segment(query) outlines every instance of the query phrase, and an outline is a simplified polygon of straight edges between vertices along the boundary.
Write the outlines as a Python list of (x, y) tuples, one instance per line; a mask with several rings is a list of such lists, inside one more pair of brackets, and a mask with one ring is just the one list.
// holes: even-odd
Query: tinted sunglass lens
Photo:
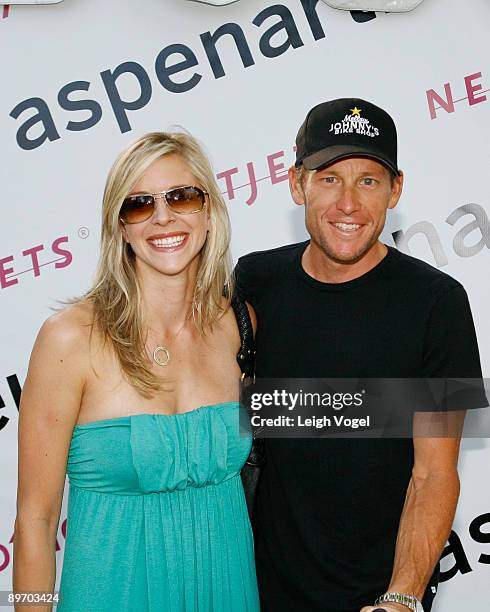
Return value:
[(176, 212), (187, 213), (198, 212), (204, 207), (205, 195), (201, 189), (194, 187), (180, 187), (167, 192), (166, 197), (169, 207)]
[(154, 200), (152, 196), (148, 195), (141, 195), (137, 196), (130, 196), (124, 200), (121, 210), (121, 218), (128, 223), (136, 223), (141, 222), (147, 219), (152, 215), (154, 208)]

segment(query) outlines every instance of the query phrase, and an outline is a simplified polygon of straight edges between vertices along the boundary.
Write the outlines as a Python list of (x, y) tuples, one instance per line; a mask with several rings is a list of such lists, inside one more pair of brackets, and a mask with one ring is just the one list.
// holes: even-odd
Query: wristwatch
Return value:
[(379, 597), (374, 603), (374, 605), (391, 602), (395, 603), (399, 603), (405, 606), (413, 612), (424, 612), (423, 606), (419, 600), (415, 596), (411, 595), (404, 594), (396, 592), (388, 592), (383, 595)]

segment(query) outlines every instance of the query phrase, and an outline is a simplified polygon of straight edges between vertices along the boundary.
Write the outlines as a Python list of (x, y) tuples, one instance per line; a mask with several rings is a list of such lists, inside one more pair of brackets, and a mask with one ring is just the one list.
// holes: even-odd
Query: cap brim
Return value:
[(302, 165), (308, 170), (315, 170), (321, 167), (325, 167), (343, 159), (350, 157), (365, 157), (380, 162), (392, 170), (398, 175), (401, 174), (400, 170), (385, 156), (381, 153), (377, 153), (371, 149), (365, 149), (361, 147), (346, 145), (339, 145), (335, 146), (330, 146), (305, 157), (302, 161)]

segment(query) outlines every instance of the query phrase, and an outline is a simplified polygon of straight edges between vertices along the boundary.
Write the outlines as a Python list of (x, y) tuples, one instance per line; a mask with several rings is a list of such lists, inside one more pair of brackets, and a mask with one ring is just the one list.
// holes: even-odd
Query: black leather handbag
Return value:
[[(232, 305), (237, 321), (241, 342), (241, 347), (237, 354), (237, 361), (240, 367), (242, 374), (241, 380), (243, 384), (253, 384), (255, 381), (255, 344), (252, 325), (248, 309), (244, 301), (235, 294), (232, 299)], [(264, 439), (254, 437), (250, 454), (242, 469), (241, 474), (250, 520), (253, 527), (253, 518), (255, 502), (255, 496), (260, 477), (261, 471), (265, 463), (265, 443)]]

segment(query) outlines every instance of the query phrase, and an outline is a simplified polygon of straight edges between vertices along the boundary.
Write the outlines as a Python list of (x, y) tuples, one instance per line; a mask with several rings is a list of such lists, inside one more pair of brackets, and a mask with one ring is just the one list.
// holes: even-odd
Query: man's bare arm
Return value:
[[(414, 465), (399, 526), (393, 571), (387, 591), (414, 595), (421, 600), (449, 535), (453, 522), (460, 490), (459, 476), (457, 470), (460, 442), (460, 437), (454, 434), (462, 429), (465, 412), (454, 412), (435, 425), (440, 433), (441, 423), (450, 430), (453, 437), (430, 437), (423, 435), (414, 438)], [(414, 431), (419, 430), (421, 434), (427, 434), (428, 414), (416, 413), (414, 421)], [(406, 606), (391, 603), (372, 607), (364, 607), (361, 612), (370, 612), (377, 608), (406, 611)]]

